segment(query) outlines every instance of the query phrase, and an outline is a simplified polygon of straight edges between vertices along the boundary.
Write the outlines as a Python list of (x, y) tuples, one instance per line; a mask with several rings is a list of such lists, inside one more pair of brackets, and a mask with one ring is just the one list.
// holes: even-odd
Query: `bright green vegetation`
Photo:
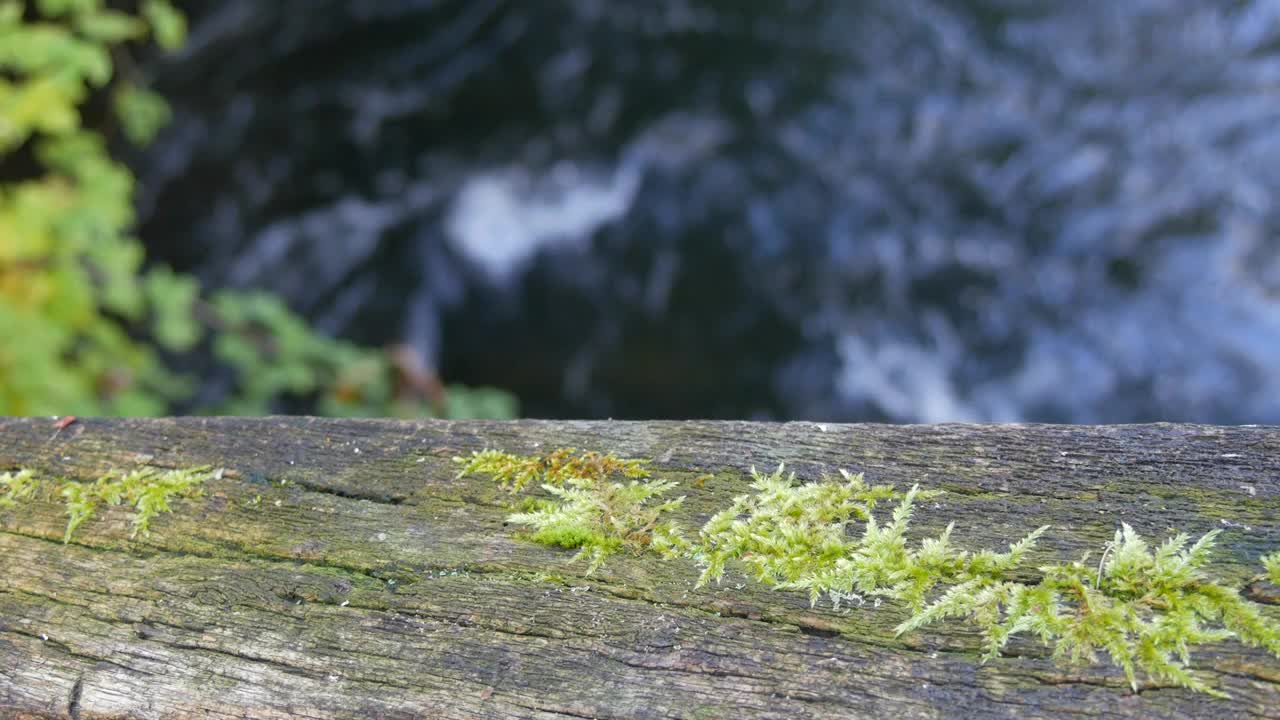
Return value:
[(316, 333), (278, 298), (266, 293), (220, 291), (200, 307), (210, 319), (210, 335), (214, 357), (236, 370), (238, 393), (214, 412), (236, 415), (261, 415), (273, 411), (273, 403), (280, 398), (312, 398), (316, 412), (324, 415), (350, 417), (427, 417), (439, 415), (453, 419), (511, 418), (518, 414), (515, 399), (504, 391), (449, 385), (440, 404), (407, 386), (395, 361), (396, 352), (368, 349)]
[[(1232, 588), (1210, 577), (1206, 569), (1218, 531), (1209, 532), (1188, 547), (1191, 538), (1182, 533), (1153, 548), (1126, 523), (1104, 547), (1100, 559), (1039, 565), (1034, 571), (1022, 566), (1048, 527), (1041, 527), (1009, 545), (1006, 551), (961, 549), (952, 544), (953, 524), (936, 537), (908, 541), (914, 501), (930, 493), (915, 487), (902, 493), (887, 485), (867, 485), (862, 476), (842, 472), (842, 479), (800, 484), (780, 468), (768, 476), (752, 470), (752, 492), (735, 498), (731, 506), (713, 515), (691, 541), (660, 514), (678, 507), (684, 498), (650, 506), (647, 501), (672, 491), (674, 482), (649, 479), (638, 462), (591, 454), (588, 477), (573, 477), (574, 451), (561, 450), (542, 458), (523, 458), (492, 450), (455, 460), (468, 472), (486, 472), (514, 491), (539, 478), (552, 498), (536, 501), (536, 510), (512, 515), (508, 520), (534, 528), (533, 541), (580, 549), (595, 570), (610, 553), (622, 547), (653, 550), (664, 556), (690, 559), (703, 568), (697, 585), (720, 579), (731, 561), (738, 563), (759, 581), (778, 589), (806, 590), (815, 605), (824, 595), (835, 605), (885, 599), (901, 602), (911, 614), (895, 628), (898, 635), (953, 618), (975, 625), (984, 637), (983, 661), (997, 656), (1015, 634), (1031, 634), (1052, 648), (1057, 661), (1095, 662), (1104, 651), (1137, 691), (1139, 675), (1220, 696), (1188, 670), (1192, 645), (1231, 639), (1280, 655), (1280, 627)], [(1262, 558), (1273, 583), (1280, 575), (1280, 551)], [(890, 500), (896, 504), (887, 523), (876, 519), (876, 505)], [(609, 475), (626, 471), (644, 474), (626, 484), (608, 481)]]
[(0, 508), (11, 507), (15, 506), (18, 502), (31, 499), (35, 496), (40, 487), (40, 483), (33, 472), (29, 470), (21, 470), (16, 473), (8, 472), (0, 475), (0, 487), (5, 490), (4, 496), (0, 496)]
[(1120, 666), (1136, 691), (1138, 669), (1153, 678), (1211, 694), (1222, 695), (1188, 673), (1189, 645), (1232, 639), (1263, 648), (1280, 658), (1280, 626), (1267, 620), (1256, 605), (1241, 598), (1237, 591), (1212, 579), (1203, 571), (1218, 531), (1208, 532), (1189, 548), (1185, 533), (1167, 540), (1154, 550), (1126, 523), (1105, 548), (1101, 563), (1094, 567), (1087, 555), (1078, 562), (1041, 566), (1042, 580), (1033, 584), (1005, 581), (967, 580), (951, 586), (938, 598), (898, 627), (898, 634), (950, 617), (963, 617), (980, 626), (988, 643), (985, 657), (995, 657), (1014, 633), (1030, 632), (1054, 647), (1054, 658), (1096, 661), (1098, 650), (1105, 650), (1114, 664)]
[(1267, 570), (1269, 582), (1280, 586), (1280, 550), (1264, 556), (1261, 559), (1265, 569)]
[[(712, 516), (701, 530), (697, 542), (690, 545), (687, 552), (704, 568), (698, 585), (720, 578), (729, 560), (741, 561), (757, 580), (776, 586), (808, 590), (814, 603), (825, 593), (837, 607), (844, 600), (862, 601), (859, 593), (874, 593), (879, 588), (895, 586), (905, 593), (909, 579), (912, 598), (924, 596), (947, 548), (945, 538), (924, 547), (925, 557), (919, 558), (906, 548), (905, 537), (912, 502), (922, 494), (916, 487), (904, 495), (888, 485), (866, 486), (863, 476), (841, 472), (844, 482), (796, 483), (794, 474), (784, 477), (782, 467), (773, 473), (765, 476), (752, 469), (754, 494), (738, 496), (730, 507)], [(881, 528), (872, 513), (879, 500), (901, 500), (890, 524)], [(849, 536), (849, 526), (856, 521), (866, 524), (861, 540)]]
[(251, 415), (300, 409), (335, 415), (510, 417), (516, 413), (511, 397), (500, 392), (450, 388), (443, 403), (404, 381), (404, 369), (392, 352), (361, 348), (316, 333), (278, 299), (261, 293), (221, 292), (205, 296), (194, 278), (145, 261), (143, 246), (134, 235), (134, 176), (112, 154), (126, 143), (146, 144), (170, 118), (165, 100), (146, 88), (130, 55), (152, 42), (167, 51), (182, 46), (186, 29), (183, 15), (167, 0), (113, 4), (134, 10), (112, 9), (105, 0), (0, 0), (0, 339), (0, 415), (157, 415), (185, 407), (197, 383), (169, 369), (186, 353), (210, 355), (235, 377), (234, 388), (224, 404), (196, 410)]
[(133, 222), (131, 173), (109, 156), (107, 138), (83, 126), (82, 111), (92, 97), (113, 96), (115, 121), (132, 137), (144, 139), (164, 120), (163, 102), (127, 79), (112, 83), (117, 59), (112, 50), (151, 36), (169, 48), (180, 44), (184, 32), (180, 16), (165, 2), (149, 1), (142, 16), (105, 8), (99, 0), (0, 0), (0, 337), (17, 340), (0, 346), (0, 414), (155, 414), (165, 410), (165, 399), (179, 394), (184, 386), (160, 365), (156, 351), (132, 338), (129, 330), (150, 320), (166, 330), (161, 340), (176, 346), (190, 341), (174, 330), (174, 317), (190, 307), (190, 285), (165, 272), (141, 273), (142, 248), (127, 232)]
[(663, 480), (602, 483), (591, 479), (571, 478), (562, 487), (546, 483), (542, 487), (557, 498), (531, 511), (510, 515), (508, 521), (534, 528), (532, 539), (544, 544), (581, 549), (575, 558), (584, 557), (589, 561), (588, 574), (594, 572), (609, 555), (623, 548), (639, 550), (675, 537), (675, 528), (668, 522), (659, 522), (660, 515), (682, 504), (683, 497), (651, 505), (650, 501), (665, 495), (677, 484)]
[[(488, 474), (514, 493), (535, 481), (556, 499), (552, 501), (534, 501), (527, 511), (510, 515), (508, 521), (535, 529), (531, 539), (544, 544), (580, 549), (574, 559), (585, 558), (589, 560), (588, 574), (594, 572), (608, 556), (624, 548), (640, 551), (656, 543), (668, 543), (679, 535), (673, 525), (659, 520), (662, 513), (680, 506), (684, 498), (649, 504), (670, 491), (676, 483), (663, 480), (651, 480), (643, 462), (592, 452), (577, 453), (567, 447), (541, 457), (520, 457), (492, 450), (473, 453), (470, 458), (454, 458), (462, 467), (458, 477), (473, 473)], [(612, 476), (630, 478), (629, 482), (609, 481)]]
[(151, 520), (159, 514), (171, 511), (170, 500), (197, 497), (202, 494), (201, 483), (208, 479), (220, 477), (222, 471), (205, 467), (176, 470), (145, 468), (103, 476), (93, 482), (79, 482), (61, 479), (42, 479), (29, 470), (0, 474), (0, 508), (13, 506), (21, 501), (44, 497), (61, 497), (65, 499), (68, 521), (63, 542), (69, 542), (77, 529), (92, 517), (102, 505), (127, 505), (135, 508), (132, 537), (148, 535)]
[(650, 473), (644, 468), (645, 462), (640, 460), (622, 459), (613, 454), (602, 454), (590, 451), (578, 453), (572, 448), (560, 448), (544, 456), (522, 457), (494, 450), (474, 452), (469, 458), (454, 458), (454, 462), (462, 466), (458, 478), (474, 473), (487, 474), (513, 492), (519, 491), (531, 482), (560, 486), (571, 479), (601, 482), (615, 474), (634, 479), (650, 478)]

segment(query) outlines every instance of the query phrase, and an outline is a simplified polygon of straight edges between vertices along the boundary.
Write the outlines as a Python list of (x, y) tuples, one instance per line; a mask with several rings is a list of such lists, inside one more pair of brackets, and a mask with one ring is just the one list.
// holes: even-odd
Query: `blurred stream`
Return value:
[(512, 389), (530, 417), (702, 417), (905, 421), (1280, 422), (1280, 0), (286, 0), (199, 0), (188, 50), (145, 69), (175, 105), (176, 121), (135, 165), (141, 178), (142, 235), (153, 255), (216, 286), (269, 287), (327, 332), (374, 345), (406, 340), (436, 361), (447, 380)]

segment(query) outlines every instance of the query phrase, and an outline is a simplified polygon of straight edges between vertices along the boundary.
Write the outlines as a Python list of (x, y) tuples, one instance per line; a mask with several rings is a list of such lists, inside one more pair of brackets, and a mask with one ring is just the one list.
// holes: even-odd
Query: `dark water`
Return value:
[(143, 181), (144, 237), (156, 256), (200, 274), (207, 284), (272, 287), (327, 331), (372, 344), (407, 339), (435, 358), (447, 379), (515, 390), (529, 416), (737, 417), (917, 421), (967, 420), (1280, 422), (1280, 1), (1116, 0), (683, 0), (213, 0), (200, 4), (190, 50), (152, 70), (178, 110), (176, 125), (138, 165)]

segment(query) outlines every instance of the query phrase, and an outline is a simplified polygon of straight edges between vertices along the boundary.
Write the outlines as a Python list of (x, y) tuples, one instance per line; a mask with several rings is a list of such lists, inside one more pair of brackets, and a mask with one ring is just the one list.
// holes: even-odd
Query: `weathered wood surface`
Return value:
[(150, 538), (129, 540), (129, 513), (111, 509), (63, 545), (64, 509), (53, 502), (0, 511), (0, 716), (74, 718), (598, 717), (617, 718), (1247, 717), (1280, 717), (1280, 660), (1231, 642), (1201, 649), (1192, 656), (1196, 671), (1232, 697), (1227, 701), (1174, 688), (1146, 686), (1135, 695), (1111, 666), (1062, 667), (1035, 641), (1014, 642), (1007, 656), (980, 665), (972, 631), (937, 626), (897, 639), (891, 632), (904, 613), (889, 605), (837, 612), (738, 578), (695, 591), (692, 565), (619, 555), (590, 577), (562, 551), (525, 542), (503, 523), (510, 498), (483, 477), (456, 479), (452, 456), (488, 447), (529, 453), (566, 445), (654, 459), (659, 475), (687, 481), (706, 471), (717, 475), (689, 493), (681, 521), (690, 528), (746, 487), (745, 470), (784, 462), (809, 477), (845, 468), (904, 486), (917, 482), (951, 492), (918, 508), (917, 525), (929, 532), (955, 519), (959, 541), (996, 548), (1044, 523), (1055, 526), (1040, 555), (1065, 559), (1101, 546), (1121, 520), (1152, 536), (1223, 529), (1216, 568), (1280, 618), (1275, 587), (1250, 580), (1260, 554), (1280, 544), (1280, 428), (1168, 425), (1109, 427), (1017, 426), (911, 426), (669, 422), (420, 422), (254, 419), (84, 420), (56, 434), (49, 418), (0, 420), (0, 470), (25, 467), (87, 479), (108, 468), (210, 464), (234, 471), (154, 522)]

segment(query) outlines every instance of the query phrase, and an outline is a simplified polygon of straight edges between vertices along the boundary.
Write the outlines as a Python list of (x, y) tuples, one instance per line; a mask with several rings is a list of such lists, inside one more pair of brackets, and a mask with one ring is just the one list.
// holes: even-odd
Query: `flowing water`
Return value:
[(206, 284), (272, 288), (326, 331), (376, 345), (405, 339), (433, 358), (449, 381), (508, 387), (535, 416), (792, 418), (912, 421), (1147, 421), (1280, 422), (1280, 3), (1276, 0), (376, 0), (206, 0), (196, 4), (192, 41), (183, 55), (145, 68), (175, 104), (176, 122), (136, 165), (142, 180), (143, 236), (155, 257), (200, 274)]

